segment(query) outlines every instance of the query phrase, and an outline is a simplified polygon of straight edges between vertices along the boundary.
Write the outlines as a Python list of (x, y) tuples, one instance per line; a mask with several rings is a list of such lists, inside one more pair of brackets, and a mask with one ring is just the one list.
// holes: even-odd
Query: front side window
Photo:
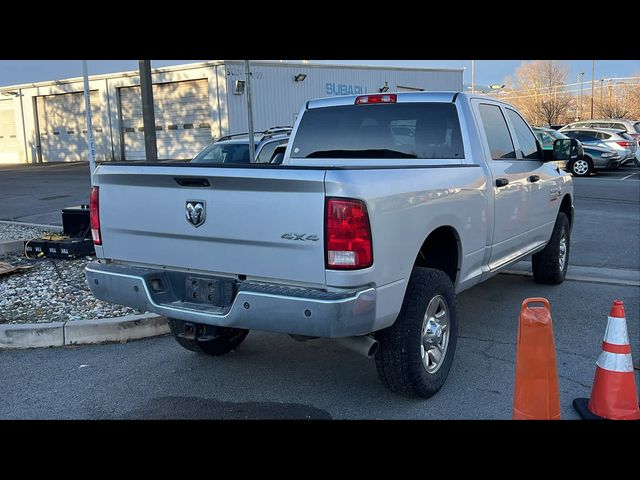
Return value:
[(568, 137), (562, 132), (561, 132), (553, 130), (551, 131), (548, 132), (548, 133), (554, 140), (557, 139), (567, 139)]
[(512, 159), (516, 158), (514, 146), (504, 117), (499, 107), (495, 105), (481, 104), (479, 108), (480, 113), (489, 146), (492, 159)]
[(536, 131), (537, 135), (541, 142), (543, 146), (547, 147), (553, 145), (555, 139), (554, 138), (550, 133), (543, 131)]
[(299, 125), (292, 149), (292, 158), (341, 158), (434, 159), (464, 159), (463, 144), (458, 115), (455, 105), (451, 103), (425, 103), (359, 104), (309, 109), (305, 113)]
[(514, 128), (516, 137), (517, 137), (523, 159), (541, 160), (535, 137), (526, 123), (518, 113), (513, 110), (507, 108), (506, 110), (510, 120)]

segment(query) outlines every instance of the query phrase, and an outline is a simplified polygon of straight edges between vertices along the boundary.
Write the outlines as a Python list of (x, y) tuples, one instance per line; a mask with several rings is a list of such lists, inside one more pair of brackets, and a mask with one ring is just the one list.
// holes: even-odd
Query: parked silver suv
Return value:
[[(242, 133), (231, 135), (223, 136), (200, 151), (191, 161), (191, 163), (239, 164), (245, 164), (250, 163), (249, 144), (249, 133)], [(287, 144), (292, 128), (288, 126), (283, 127), (274, 127), (268, 130), (262, 132), (258, 132), (254, 135), (255, 147), (255, 163), (270, 163), (275, 153), (277, 146)]]
[(581, 129), (585, 128), (590, 129), (607, 129), (624, 130), (637, 141), (640, 141), (640, 122), (626, 119), (592, 119), (594, 120), (580, 121), (568, 124), (562, 129)]
[(612, 149), (618, 152), (621, 158), (621, 166), (634, 161), (636, 152), (638, 148), (637, 141), (622, 130), (605, 129), (569, 128), (566, 126), (558, 131), (569, 137), (576, 139), (586, 146), (598, 146)]

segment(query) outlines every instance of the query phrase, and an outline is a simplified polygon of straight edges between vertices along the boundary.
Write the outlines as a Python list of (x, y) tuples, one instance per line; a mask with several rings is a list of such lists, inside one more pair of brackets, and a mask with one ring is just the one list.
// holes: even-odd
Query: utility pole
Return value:
[(603, 77), (600, 81), (601, 88), (600, 89), (600, 115), (603, 116), (603, 89), (604, 79)]
[(595, 60), (592, 60), (592, 72), (591, 93), (591, 106), (590, 119), (593, 119), (594, 113), (594, 91), (595, 71)]
[(471, 61), (472, 69), (472, 94), (476, 93), (475, 92), (475, 60), (473, 60)]
[(95, 167), (95, 155), (94, 136), (92, 126), (92, 117), (90, 101), (90, 94), (88, 78), (88, 72), (87, 61), (83, 59), (83, 85), (84, 89), (85, 111), (87, 135), (87, 141), (89, 149), (90, 182), (93, 187), (93, 175)]
[(247, 108), (248, 120), (249, 138), (249, 142), (250, 162), (253, 163), (255, 162), (255, 148), (254, 129), (253, 122), (252, 105), (251, 82), (250, 61), (245, 59), (246, 90), (247, 94)]
[(613, 118), (611, 110), (612, 100), (612, 78), (608, 79), (608, 91), (609, 97), (608, 104), (609, 118)]
[(580, 106), (579, 113), (579, 119), (582, 119), (582, 107), (583, 89), (583, 85), (585, 72), (581, 72), (580, 75), (581, 75), (580, 86), (579, 105)]
[(145, 144), (146, 162), (156, 162), (158, 157), (157, 153), (156, 132), (152, 86), (152, 81), (150, 60), (139, 60), (139, 70), (141, 93), (142, 108), (143, 114), (143, 123)]

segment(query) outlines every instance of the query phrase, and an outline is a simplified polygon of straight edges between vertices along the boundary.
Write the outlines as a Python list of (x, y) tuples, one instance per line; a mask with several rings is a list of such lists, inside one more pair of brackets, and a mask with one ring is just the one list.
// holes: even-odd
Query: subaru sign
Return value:
[(327, 82), (325, 85), (325, 93), (330, 96), (347, 95), (354, 95), (360, 94), (367, 93), (367, 90), (365, 86), (359, 85), (343, 84)]

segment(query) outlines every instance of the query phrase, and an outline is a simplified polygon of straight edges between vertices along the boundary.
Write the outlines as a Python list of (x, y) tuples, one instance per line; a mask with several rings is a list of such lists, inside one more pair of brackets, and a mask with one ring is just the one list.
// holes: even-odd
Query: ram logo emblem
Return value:
[(188, 222), (196, 228), (200, 226), (205, 222), (206, 216), (205, 202), (192, 200), (186, 202), (186, 218)]

